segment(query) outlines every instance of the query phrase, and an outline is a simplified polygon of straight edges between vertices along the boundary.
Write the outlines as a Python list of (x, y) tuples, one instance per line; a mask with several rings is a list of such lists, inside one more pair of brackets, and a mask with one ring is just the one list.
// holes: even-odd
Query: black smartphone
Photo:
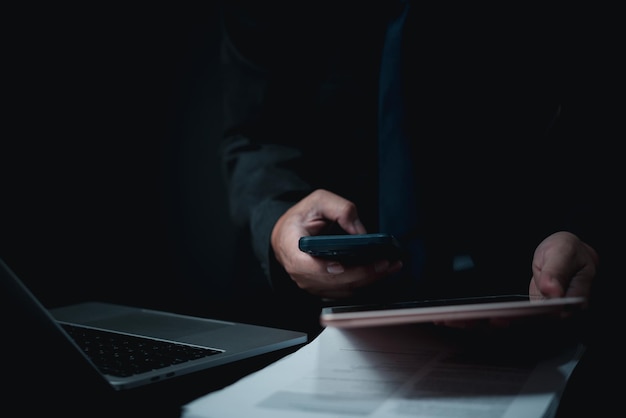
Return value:
[(401, 245), (398, 241), (392, 234), (384, 233), (372, 233), (370, 234), (336, 235), (329, 235), (307, 236), (301, 237), (299, 241), (299, 249), (313, 256), (331, 260), (335, 260), (347, 264), (364, 264), (373, 262), (380, 259), (396, 260), (402, 258), (403, 252)]

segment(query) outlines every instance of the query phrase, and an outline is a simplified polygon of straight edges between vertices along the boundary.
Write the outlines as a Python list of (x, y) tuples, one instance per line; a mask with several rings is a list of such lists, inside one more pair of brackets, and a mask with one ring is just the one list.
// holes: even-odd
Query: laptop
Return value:
[[(81, 394), (81, 404), (91, 396), (94, 404), (103, 407), (115, 393), (128, 392), (167, 380), (232, 363), (306, 343), (308, 334), (296, 331), (236, 322), (230, 322), (99, 302), (87, 302), (48, 310), (0, 257), (0, 274), (3, 327), (2, 360), (11, 367), (5, 381), (12, 384), (15, 394), (33, 394), (33, 401), (39, 405), (66, 405), (70, 402), (77, 402), (77, 393)], [(111, 348), (117, 351), (118, 360), (99, 365), (97, 361), (104, 361), (105, 352)], [(133, 344), (134, 350), (130, 355), (121, 350), (128, 344)], [(145, 352), (157, 353), (156, 359), (147, 359)], [(20, 407), (33, 407), (29, 404), (20, 403)], [(106, 334), (96, 338), (95, 333)], [(137, 344), (140, 338), (144, 344)]]

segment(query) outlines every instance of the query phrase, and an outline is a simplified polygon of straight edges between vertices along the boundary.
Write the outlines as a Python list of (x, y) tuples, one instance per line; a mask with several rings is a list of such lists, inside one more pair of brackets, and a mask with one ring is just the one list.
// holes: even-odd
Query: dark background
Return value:
[[(265, 311), (270, 310), (260, 274), (245, 245), (245, 235), (233, 227), (228, 216), (225, 189), (220, 172), (217, 149), (221, 134), (220, 82), (218, 69), (220, 2), (206, 2), (201, 5), (148, 4), (145, 9), (137, 5), (29, 5), (4, 7), (2, 63), (3, 130), (0, 145), (0, 256), (49, 307), (90, 299), (95, 299), (254, 322), (266, 322)], [(608, 195), (610, 202), (623, 196), (623, 75), (621, 23), (613, 22), (620, 13), (600, 10), (595, 21), (587, 17), (573, 23), (582, 29), (580, 66), (588, 76), (596, 110), (611, 124), (600, 139), (619, 151), (603, 153), (602, 169), (609, 169), (608, 180), (580, 193), (582, 199)], [(616, 284), (623, 264), (623, 204), (606, 206), (609, 213), (618, 213), (621, 224), (606, 229), (616, 244), (604, 258), (604, 279), (598, 282), (603, 300), (592, 319), (594, 343), (577, 373), (576, 387), (567, 392), (572, 416), (580, 416), (580, 398), (585, 411), (615, 404), (614, 389), (603, 373), (616, 364), (605, 348), (620, 347), (614, 340), (619, 333), (610, 332), (622, 316)]]
[[(0, 255), (49, 307), (87, 299), (98, 299), (177, 311), (258, 321), (271, 305), (261, 274), (247, 247), (245, 234), (231, 225), (217, 151), (221, 135), (220, 82), (218, 63), (220, 32), (220, 1), (192, 5), (108, 6), (86, 5), (7, 6), (4, 13), (3, 84), (3, 132), (0, 146)], [(616, 148), (623, 143), (623, 98), (620, 25), (612, 21), (613, 10), (584, 11), (572, 24), (579, 28), (577, 69), (585, 76), (574, 85), (602, 118), (601, 133), (590, 140), (601, 156), (593, 166), (575, 167), (584, 173), (600, 170), (609, 173), (591, 190), (581, 191), (582, 200), (608, 196), (607, 203), (621, 198), (623, 186), (623, 153)], [(613, 225), (605, 229), (620, 243), (621, 231)], [(608, 212), (622, 214), (617, 205), (606, 204)], [(622, 245), (613, 250), (621, 261)], [(590, 144), (571, 143), (572, 148)]]
[(9, 75), (4, 77), (6, 120), (0, 157), (3, 172), (0, 233), (1, 257), (41, 298), (46, 305), (53, 306), (92, 298), (178, 311), (228, 317), (238, 310), (237, 301), (249, 299), (258, 291), (250, 280), (261, 272), (241, 247), (241, 234), (230, 222), (217, 152), (221, 132), (219, 71), (218, 67), (220, 10), (219, 2), (205, 2), (200, 6), (149, 5), (146, 9), (137, 6), (42, 6), (9, 10), (4, 18), (9, 21), (8, 50), (3, 60)]

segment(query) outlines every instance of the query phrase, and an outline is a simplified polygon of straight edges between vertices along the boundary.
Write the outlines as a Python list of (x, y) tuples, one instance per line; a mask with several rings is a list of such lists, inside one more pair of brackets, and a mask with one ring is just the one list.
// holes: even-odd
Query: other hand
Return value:
[(586, 298), (590, 296), (592, 281), (596, 275), (599, 261), (598, 255), (594, 249), (582, 241), (574, 234), (562, 231), (553, 234), (544, 239), (535, 250), (532, 265), (533, 274), (529, 287), (529, 294), (532, 299), (571, 296), (581, 296)]

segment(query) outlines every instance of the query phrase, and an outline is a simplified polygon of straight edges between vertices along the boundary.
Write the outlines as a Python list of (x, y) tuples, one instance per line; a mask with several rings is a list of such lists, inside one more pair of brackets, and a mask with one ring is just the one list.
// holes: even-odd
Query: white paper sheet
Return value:
[(247, 418), (404, 417), (486, 418), (545, 417), (553, 415), (561, 392), (582, 353), (582, 345), (569, 344), (548, 355), (536, 356), (516, 341), (507, 341), (506, 334), (497, 337), (476, 335), (420, 325), (403, 325), (386, 327), (347, 329), (327, 328), (314, 340), (294, 353), (223, 389), (206, 395), (185, 405), (182, 412), (182, 418)]

